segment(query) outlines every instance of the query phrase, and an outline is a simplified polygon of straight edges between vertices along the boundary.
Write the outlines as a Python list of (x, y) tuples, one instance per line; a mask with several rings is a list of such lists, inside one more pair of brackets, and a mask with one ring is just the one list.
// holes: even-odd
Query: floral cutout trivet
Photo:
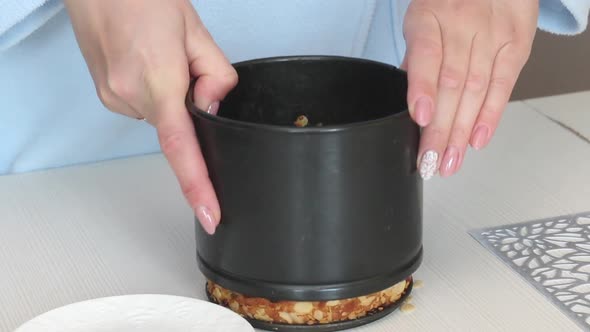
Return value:
[(470, 231), (470, 234), (522, 276), (531, 284), (540, 291), (582, 327), (590, 332), (590, 212), (552, 218)]

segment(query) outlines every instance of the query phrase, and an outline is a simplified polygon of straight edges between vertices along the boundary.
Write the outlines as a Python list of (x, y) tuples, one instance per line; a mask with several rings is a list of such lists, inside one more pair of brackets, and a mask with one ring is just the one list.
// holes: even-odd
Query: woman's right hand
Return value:
[(216, 114), (220, 102), (237, 83), (237, 73), (214, 42), (189, 0), (145, 1), (123, 0), (65, 0), (65, 4), (71, 18), (76, 37), (93, 79), (99, 96), (104, 105), (112, 111), (136, 119), (144, 119), (156, 128), (161, 148), (177, 178), (183, 193), (204, 228), (209, 234), (213, 234), (221, 216), (220, 208), (199, 147), (192, 122), (184, 103), (191, 76), (198, 78), (194, 91), (196, 107)]

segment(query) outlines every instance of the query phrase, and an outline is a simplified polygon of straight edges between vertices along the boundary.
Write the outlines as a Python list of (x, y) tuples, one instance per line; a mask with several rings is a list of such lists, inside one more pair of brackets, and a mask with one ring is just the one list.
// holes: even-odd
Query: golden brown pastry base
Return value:
[(284, 301), (272, 302), (263, 298), (248, 297), (226, 289), (210, 281), (207, 284), (207, 292), (212, 301), (227, 307), (244, 317), (271, 323), (307, 325), (325, 324), (357, 319), (385, 308), (397, 302), (407, 290), (411, 281), (411, 277), (382, 291), (359, 297), (339, 300), (306, 302), (290, 301)]

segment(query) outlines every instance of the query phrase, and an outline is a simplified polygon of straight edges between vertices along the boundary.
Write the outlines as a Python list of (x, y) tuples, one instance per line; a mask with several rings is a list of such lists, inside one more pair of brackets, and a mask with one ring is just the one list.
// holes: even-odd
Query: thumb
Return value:
[(191, 75), (197, 78), (194, 90), (195, 105), (200, 109), (216, 115), (219, 107), (219, 103), (236, 85), (238, 81), (238, 77), (235, 70), (221, 50), (216, 44), (207, 29), (203, 24), (195, 11), (191, 11), (186, 21), (186, 45), (187, 55), (189, 62)]

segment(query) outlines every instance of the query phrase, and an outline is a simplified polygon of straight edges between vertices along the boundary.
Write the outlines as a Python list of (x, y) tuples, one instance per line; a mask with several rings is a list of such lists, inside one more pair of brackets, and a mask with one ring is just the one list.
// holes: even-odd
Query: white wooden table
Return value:
[[(397, 312), (376, 323), (357, 329), (364, 332), (407, 331), (575, 331), (580, 329), (533, 288), (474, 240), (467, 232), (472, 229), (590, 210), (590, 96), (587, 92), (510, 104), (493, 143), (482, 152), (470, 152), (459, 175), (449, 179), (434, 179), (425, 184), (424, 248), (426, 257), (415, 277), (424, 281), (424, 287), (413, 292), (416, 311), (408, 314)], [(33, 173), (0, 177), (0, 331), (10, 331), (35, 316), (57, 307), (82, 300), (113, 295), (144, 293), (159, 293), (204, 298), (204, 279), (196, 267), (193, 218), (162, 155), (152, 155), (121, 160)]]

